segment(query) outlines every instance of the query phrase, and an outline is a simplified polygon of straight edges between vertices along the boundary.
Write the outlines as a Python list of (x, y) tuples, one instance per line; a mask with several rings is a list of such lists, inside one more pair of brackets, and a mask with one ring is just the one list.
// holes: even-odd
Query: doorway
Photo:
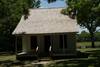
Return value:
[(47, 36), (44, 36), (44, 47), (45, 55), (48, 56), (50, 51), (51, 41), (51, 37), (49, 35), (45, 35)]
[(31, 48), (33, 52), (34, 52), (38, 51), (36, 49), (38, 45), (37, 44), (37, 37), (35, 36), (31, 36)]

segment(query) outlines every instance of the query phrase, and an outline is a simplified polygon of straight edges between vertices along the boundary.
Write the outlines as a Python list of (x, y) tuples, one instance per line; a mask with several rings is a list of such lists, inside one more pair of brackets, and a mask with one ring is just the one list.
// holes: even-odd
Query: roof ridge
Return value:
[(36, 9), (63, 9), (65, 7), (56, 7), (52, 8), (30, 8), (31, 10)]

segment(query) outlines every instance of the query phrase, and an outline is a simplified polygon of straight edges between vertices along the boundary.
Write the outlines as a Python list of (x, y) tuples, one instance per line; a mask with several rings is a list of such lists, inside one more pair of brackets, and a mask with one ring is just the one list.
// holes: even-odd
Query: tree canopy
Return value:
[(75, 17), (77, 20), (77, 22), (79, 25), (88, 29), (91, 36), (92, 46), (93, 48), (94, 46), (94, 35), (96, 31), (97, 27), (100, 27), (100, 0), (67, 0), (68, 8), (67, 9), (67, 13), (70, 17), (74, 19)]
[(23, 14), (25, 15), (25, 18), (28, 14), (28, 9), (31, 8), (38, 8), (40, 5), (39, 6), (40, 2), (39, 0), (0, 0), (0, 48), (4, 47), (2, 48), (6, 50), (9, 49), (13, 49), (14, 48), (14, 44), (15, 38), (16, 37), (12, 36), (12, 33), (13, 31), (20, 19)]

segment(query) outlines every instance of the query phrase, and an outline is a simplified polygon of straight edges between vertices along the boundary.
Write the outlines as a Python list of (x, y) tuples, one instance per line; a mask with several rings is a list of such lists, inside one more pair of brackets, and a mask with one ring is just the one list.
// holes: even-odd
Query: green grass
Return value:
[[(95, 50), (100, 50), (100, 47), (96, 48), (91, 48), (90, 49), (91, 45), (91, 42), (78, 42), (77, 45), (77, 50), (81, 51), (82, 52), (90, 51)], [(100, 42), (95, 42), (95, 46), (100, 46)], [(78, 48), (81, 46), (82, 47), (86, 46), (84, 47), (89, 46), (90, 46), (89, 48), (81, 48), (82, 49)]]
[[(78, 42), (77, 45), (77, 47), (84, 46), (91, 46), (91, 42)], [(100, 46), (100, 42), (98, 41), (99, 42), (95, 42), (95, 46)]]
[(100, 50), (100, 48), (83, 48), (81, 49), (77, 49), (78, 51), (85, 52), (91, 51)]
[[(82, 49), (76, 49), (78, 50), (85, 53), (89, 53), (88, 57), (86, 58), (82, 57), (84, 58), (78, 58), (68, 59), (64, 59), (64, 61), (61, 61), (54, 64), (51, 64), (47, 67), (100, 67), (100, 48), (84, 48)], [(89, 46), (89, 42), (85, 42), (83, 45), (83, 42), (82, 44), (80, 42), (81, 45), (80, 46), (82, 45), (82, 46), (85, 44), (87, 47), (87, 43)]]
[(13, 61), (16, 60), (16, 56), (14, 55), (0, 55), (0, 61), (4, 61), (9, 60)]

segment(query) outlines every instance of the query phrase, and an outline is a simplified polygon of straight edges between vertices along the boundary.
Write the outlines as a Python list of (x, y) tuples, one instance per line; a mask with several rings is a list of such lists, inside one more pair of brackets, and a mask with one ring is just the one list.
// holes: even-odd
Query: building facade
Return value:
[(19, 35), (22, 39), (22, 52), (28, 53), (30, 52), (34, 54), (36, 53), (39, 56), (62, 56), (75, 55), (76, 53), (76, 33), (78, 30), (78, 29), (77, 25), (76, 20), (70, 18), (66, 15), (61, 14), (61, 12), (62, 8), (55, 8), (51, 9), (29, 9), (29, 15), (27, 19), (26, 18), (25, 20), (23, 15), (19, 23), (12, 34), (15, 35), (17, 36), (15, 37), (19, 37)]

